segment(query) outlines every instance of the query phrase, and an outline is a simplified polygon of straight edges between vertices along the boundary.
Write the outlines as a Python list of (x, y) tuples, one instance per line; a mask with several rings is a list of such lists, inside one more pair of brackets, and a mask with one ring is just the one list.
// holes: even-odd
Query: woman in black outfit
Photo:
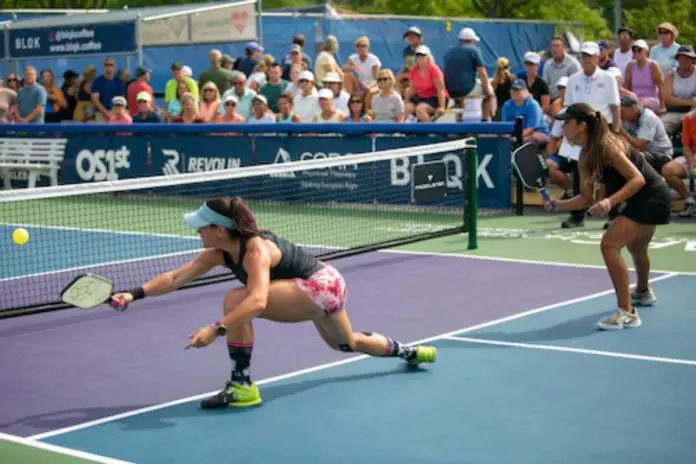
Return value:
[[(579, 145), (582, 149), (578, 164), (580, 177), (581, 193), (573, 198), (566, 200), (552, 200), (546, 205), (547, 209), (576, 210), (588, 207), (591, 216), (602, 217), (609, 213), (613, 205), (621, 205), (619, 215), (602, 238), (601, 251), (616, 293), (618, 309), (615, 313), (597, 323), (599, 328), (607, 330), (617, 330), (640, 327), (641, 319), (633, 305), (651, 305), (657, 300), (648, 283), (650, 264), (648, 254), (648, 247), (654, 234), (656, 225), (669, 223), (671, 202), (669, 187), (664, 180), (645, 159), (643, 155), (632, 147), (619, 136), (610, 132), (606, 119), (586, 103), (570, 105), (557, 119), (564, 121), (563, 133), (572, 144)], [(625, 247), (629, 248), (638, 276), (636, 291), (631, 295), (627, 268), (620, 251)], [(614, 192), (604, 199), (595, 198), (599, 183), (604, 184), (607, 192)]]

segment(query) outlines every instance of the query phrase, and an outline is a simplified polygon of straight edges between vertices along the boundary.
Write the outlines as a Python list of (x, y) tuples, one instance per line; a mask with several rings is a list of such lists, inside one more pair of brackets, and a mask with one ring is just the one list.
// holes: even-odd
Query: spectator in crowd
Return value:
[[(238, 113), (246, 120), (248, 120), (251, 113), (252, 99), (257, 95), (256, 92), (246, 86), (246, 76), (240, 71), (232, 71), (232, 81), (233, 87), (223, 94), (223, 99), (228, 95), (233, 95), (238, 99), (237, 108)], [(222, 109), (218, 112), (222, 113), (225, 109)]]
[(662, 114), (661, 107), (660, 89), (664, 81), (662, 72), (658, 63), (648, 57), (649, 49), (647, 44), (644, 40), (640, 39), (635, 41), (632, 48), (635, 58), (627, 64), (625, 72), (624, 83), (625, 88), (630, 90), (637, 95), (642, 105), (649, 108), (658, 114)]
[(265, 55), (263, 59), (256, 65), (253, 71), (247, 80), (247, 86), (253, 90), (257, 93), (259, 93), (262, 87), (267, 83), (268, 77), (268, 71), (269, 67), (274, 63), (272, 55)]
[(289, 84), (286, 88), (285, 93), (289, 95), (292, 99), (301, 91), (300, 87), (299, 80), (301, 74), (304, 70), (304, 63), (295, 63), (291, 65), (290, 78), (291, 79)]
[(284, 94), (279, 97), (278, 102), (279, 111), (276, 117), (277, 123), (297, 123), (301, 122), (299, 116), (294, 112), (293, 105), (293, 97), (287, 94)]
[(401, 69), (398, 74), (398, 80), (408, 78), (411, 68), (415, 63), (416, 50), (420, 45), (424, 45), (421, 31), (418, 27), (412, 26), (404, 33), (403, 37), (407, 44), (403, 51), (403, 64)]
[(143, 91), (136, 95), (136, 101), (138, 108), (138, 112), (133, 117), (133, 123), (159, 123), (164, 122), (164, 118), (161, 113), (153, 108), (153, 97), (151, 92)]
[(268, 80), (265, 85), (261, 88), (260, 93), (266, 97), (270, 109), (275, 113), (279, 112), (278, 105), (278, 99), (286, 90), (289, 84), (289, 82), (281, 78), (282, 72), (281, 64), (275, 62), (270, 65), (268, 72)]
[(173, 123), (203, 123), (206, 121), (199, 115), (198, 108), (198, 103), (191, 94), (184, 94), (181, 98), (181, 111), (180, 115), (173, 119)]
[(291, 73), (293, 65), (301, 65), (301, 71), (308, 70), (307, 64), (304, 60), (303, 50), (301, 46), (297, 44), (292, 44), (290, 52), (285, 59), (284, 64), (282, 78), (286, 80), (291, 79)]
[(551, 53), (552, 57), (546, 61), (542, 75), (543, 79), (547, 84), (551, 93), (551, 100), (559, 99), (559, 94), (557, 86), (558, 81), (564, 76), (569, 78), (573, 75), (578, 73), (581, 69), (580, 63), (573, 57), (567, 54), (564, 42), (562, 37), (556, 36), (551, 41)]
[(144, 67), (138, 67), (136, 70), (136, 79), (132, 84), (128, 86), (127, 92), (128, 108), (130, 115), (134, 116), (141, 111), (140, 106), (138, 102), (138, 98), (142, 92), (146, 92), (152, 97), (154, 97), (154, 93), (149, 83), (151, 76), (151, 70)]
[(346, 115), (341, 111), (336, 109), (333, 104), (334, 96), (333, 92), (329, 88), (324, 88), (318, 91), (318, 96), (320, 111), (313, 119), (313, 123), (336, 123), (345, 121)]
[(665, 22), (659, 25), (657, 29), (659, 42), (649, 50), (649, 58), (658, 63), (663, 75), (667, 75), (671, 69), (675, 66), (675, 58), (680, 45), (675, 41), (678, 37), (679, 33), (676, 27), (670, 23)]
[(673, 145), (660, 118), (649, 108), (643, 106), (638, 99), (630, 96), (622, 96), (621, 101), (621, 107), (622, 127), (620, 133), (625, 140), (638, 151), (642, 152), (663, 160), (661, 163), (655, 163), (655, 160), (649, 160), (659, 173), (663, 165), (673, 157)]
[(623, 76), (625, 75), (625, 70), (628, 63), (634, 59), (632, 47), (633, 41), (634, 43), (635, 34), (633, 30), (626, 27), (618, 28), (617, 36), (618, 34), (618, 48), (615, 49), (613, 55), (613, 60)]
[(600, 49), (600, 59), (597, 65), (603, 70), (607, 70), (613, 67), (617, 67), (615, 61), (611, 58), (610, 54), (611, 48), (609, 42), (605, 40), (602, 40), (597, 43)]
[(11, 72), (7, 74), (6, 83), (7, 88), (16, 92), (18, 92), (20, 85), (20, 83), (18, 77), (15, 73)]
[(61, 90), (66, 101), (66, 108), (61, 108), (60, 115), (60, 121), (72, 120), (78, 101), (79, 83), (79, 76), (75, 71), (69, 70), (64, 72), (63, 77), (63, 82), (61, 86)]
[(325, 77), (330, 74), (336, 74), (343, 80), (343, 72), (338, 63), (335, 56), (338, 51), (339, 47), (338, 41), (336, 37), (332, 35), (328, 35), (325, 39), (322, 45), (321, 50), (316, 59), (316, 64), (314, 69), (317, 83), (322, 86), (326, 85), (325, 81)]
[[(302, 52), (302, 56), (303, 70), (312, 70), (312, 60), (309, 55), (302, 51), (305, 47), (305, 40), (304, 35), (300, 34), (296, 34), (293, 38), (291, 45), (298, 45)], [(291, 58), (289, 54), (284, 57), (284, 71), (290, 64)], [(284, 79), (289, 80), (289, 76), (284, 72), (283, 77)]]
[[(584, 42), (581, 47), (581, 55), (582, 71), (569, 77), (565, 93), (564, 104), (565, 108), (575, 103), (586, 103), (604, 115), (614, 133), (619, 134), (621, 129), (620, 98), (617, 81), (609, 72), (601, 70), (598, 66), (600, 51), (596, 42)], [(561, 223), (563, 228), (571, 228), (584, 226), (585, 210), (571, 211), (571, 217)], [(572, 163), (573, 174), (573, 189), (576, 193), (580, 191), (577, 163)]]
[(226, 54), (222, 56), (221, 61), (221, 67), (231, 72), (232, 71), (234, 70), (236, 60), (229, 55), (227, 54)]
[(97, 77), (92, 84), (91, 89), (91, 100), (96, 110), (95, 119), (98, 122), (104, 122), (108, 121), (113, 99), (114, 97), (119, 96), (125, 97), (125, 83), (116, 76), (115, 67), (115, 61), (111, 58), (107, 58), (104, 62), (104, 74)]
[(24, 70), (24, 82), (17, 95), (17, 104), (16, 108), (17, 112), (14, 119), (17, 123), (32, 124), (40, 124), (44, 123), (45, 117), (45, 108), (47, 101), (47, 94), (45, 90), (37, 81), (37, 70), (32, 66), (26, 66)]
[(352, 123), (368, 123), (372, 121), (372, 117), (370, 116), (364, 103), (364, 96), (358, 93), (354, 93), (356, 94), (351, 94), (349, 101), (349, 113), (346, 118), (345, 122)]
[(683, 155), (669, 162), (662, 168), (661, 173), (672, 188), (678, 193), (681, 198), (685, 200), (685, 208), (678, 216), (682, 218), (688, 218), (696, 215), (696, 200), (689, 192), (684, 184), (684, 180), (690, 176), (696, 164), (696, 110), (686, 114), (683, 120), (682, 133)]
[[(444, 82), (447, 93), (454, 101), (455, 108), (464, 110), (466, 98), (476, 87), (476, 78), (479, 77), (483, 91), (482, 120), (491, 121), (493, 110), (493, 94), (481, 53), (476, 44), (480, 39), (472, 28), (464, 28), (458, 33), (459, 44), (453, 46), (446, 53), (444, 59)], [(464, 115), (458, 115), (459, 121)]]
[(56, 123), (61, 121), (61, 111), (67, 108), (67, 102), (60, 87), (56, 83), (54, 74), (51, 69), (44, 69), (41, 73), (41, 83), (45, 90), (47, 95), (47, 101), (45, 109), (45, 122), (50, 123)]
[(551, 112), (551, 96), (549, 87), (542, 77), (538, 75), (538, 69), (541, 62), (541, 56), (535, 52), (527, 52), (524, 57), (525, 65), (527, 89), (532, 96), (540, 105), (544, 114), (549, 116)]
[(92, 85), (97, 76), (95, 65), (88, 64), (83, 68), (83, 72), (79, 83), (79, 87), (77, 95), (77, 104), (73, 116), (73, 120), (81, 122), (87, 122), (93, 120), (96, 112), (96, 110), (91, 98), (91, 93)]
[[(181, 97), (186, 94), (189, 93), (187, 83), (184, 81), (180, 81), (177, 86), (175, 98), (170, 101), (165, 112), (165, 116), (167, 121), (171, 121), (175, 118), (180, 115), (181, 111)], [(198, 90), (197, 85), (195, 90)]]
[(568, 80), (568, 77), (562, 76), (558, 81), (556, 85), (556, 89), (560, 97), (556, 99), (552, 102), (551, 114), (554, 119), (560, 112), (563, 107), (562, 105), (565, 95), (566, 88)]
[(180, 91), (181, 83), (186, 87), (186, 92), (191, 94), (197, 103), (200, 99), (200, 95), (198, 83), (192, 77), (187, 75), (186, 68), (182, 63), (177, 61), (171, 64), (172, 78), (165, 84), (165, 96), (164, 94), (165, 109), (168, 113), (174, 116), (178, 116), (180, 109), (178, 102), (174, 103), (182, 94)]
[(380, 71), (378, 78), (378, 83), (379, 91), (372, 97), (372, 101), (370, 106), (374, 122), (394, 122), (399, 123), (404, 122), (406, 113), (403, 98), (394, 90), (395, 82), (395, 78), (391, 70), (385, 69)]
[(314, 86), (314, 77), (311, 71), (301, 71), (299, 78), (300, 92), (296, 94), (293, 100), (293, 106), (296, 113), (302, 122), (310, 122), (313, 120), (314, 116), (318, 114), (320, 110), (317, 91)]
[(499, 57), (496, 62), (496, 70), (491, 83), (496, 99), (496, 120), (500, 119), (503, 104), (511, 98), (511, 87), (512, 83), (515, 79), (510, 70), (510, 64), (508, 58), (504, 57)]
[(224, 111), (220, 104), (221, 102), (221, 95), (214, 82), (208, 80), (202, 89), (202, 97), (199, 106), (199, 116), (206, 122), (213, 122), (216, 118), (218, 114)]
[(675, 134), (682, 126), (682, 122), (685, 115), (692, 109), (696, 109), (696, 67), (694, 63), (696, 59), (696, 54), (691, 46), (685, 45), (679, 47), (676, 56), (678, 66), (668, 73), (662, 88), (662, 93), (667, 111), (661, 117), (668, 134)]
[(536, 99), (530, 94), (526, 80), (517, 78), (511, 85), (511, 99), (506, 102), (502, 108), (502, 122), (514, 122), (520, 115), (523, 119), (523, 127), (522, 134), (524, 143), (531, 142), (537, 144), (540, 148), (544, 148), (549, 140), (549, 129), (542, 108)]
[(405, 105), (405, 110), (407, 117), (414, 114), (419, 122), (431, 121), (432, 116), (440, 116), (444, 114), (447, 103), (447, 94), (445, 88), (443, 73), (434, 62), (430, 49), (424, 45), (420, 45), (416, 50), (416, 60), (409, 73), (409, 80), (411, 84), (409, 96)]
[(350, 93), (359, 93), (364, 94), (376, 91), (377, 87), (376, 83), (376, 79), (382, 66), (381, 62), (377, 56), (369, 52), (369, 39), (365, 36), (361, 36), (355, 42), (356, 53), (352, 54), (348, 59), (343, 68), (344, 73), (344, 83), (346, 90)]
[(130, 124), (133, 122), (131, 117), (127, 111), (127, 101), (125, 97), (121, 96), (117, 96), (112, 99), (111, 105), (111, 109), (109, 113), (108, 122), (110, 124)]
[[(207, 82), (212, 81), (216, 86), (219, 92), (224, 94), (228, 90), (230, 89), (232, 81), (232, 72), (229, 71), (221, 67), (222, 55), (220, 51), (214, 48), (209, 54), (210, 68), (202, 73), (199, 78), (198, 83), (201, 90)], [(251, 73), (253, 66), (245, 65), (245, 68), (248, 67), (248, 73)], [(252, 60), (247, 63), (253, 63), (254, 67), (257, 61)], [(242, 72), (245, 76), (249, 75), (243, 71)]]
[(223, 99), (224, 109), (224, 113), (218, 115), (217, 122), (222, 123), (236, 124), (245, 122), (245, 119), (237, 111), (238, 100), (236, 96), (231, 94), (227, 94)]
[[(237, 70), (243, 73), (248, 77), (251, 75), (255, 67), (262, 59), (262, 55), (264, 51), (264, 48), (256, 42), (248, 42), (245, 47), (245, 57), (238, 62), (237, 66)], [(222, 55), (220, 55), (220, 66), (221, 62)]]
[(264, 95), (256, 94), (252, 100), (252, 110), (250, 115), (247, 119), (247, 123), (255, 124), (272, 123), (276, 123), (273, 113), (268, 110), (268, 101)]
[(334, 96), (333, 105), (338, 110), (347, 115), (349, 112), (348, 103), (350, 96), (343, 88), (343, 81), (340, 75), (335, 72), (325, 74), (324, 81), (324, 88), (331, 90)]
[(0, 79), (0, 123), (8, 123), (13, 121), (15, 109), (17, 102), (17, 93), (15, 90), (5, 87)]

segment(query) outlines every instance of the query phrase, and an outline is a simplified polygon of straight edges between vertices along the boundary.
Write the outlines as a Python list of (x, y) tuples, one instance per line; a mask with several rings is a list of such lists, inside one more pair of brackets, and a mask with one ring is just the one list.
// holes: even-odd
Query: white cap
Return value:
[(146, 91), (142, 91), (137, 94), (136, 99), (137, 102), (143, 101), (147, 101), (148, 102), (152, 101), (152, 97), (150, 93)]
[(584, 55), (597, 56), (601, 55), (599, 46), (596, 42), (592, 41), (588, 41), (583, 43), (581, 47), (580, 53)]
[(331, 90), (326, 88), (322, 88), (318, 93), (318, 98), (321, 99), (328, 99), (333, 100), (334, 98), (334, 94)]
[(639, 48), (649, 51), (649, 47), (646, 41), (642, 39), (638, 39), (640, 40), (636, 40), (632, 45), (632, 48), (636, 47)]
[(228, 95), (224, 97), (224, 103), (233, 102), (236, 104), (237, 104), (239, 100), (238, 99), (233, 93), (229, 93)]
[(122, 96), (117, 96), (112, 99), (112, 106), (127, 106), (127, 102), (125, 98)]
[(530, 51), (526, 53), (525, 52), (524, 59), (525, 63), (529, 62), (534, 64), (539, 65), (541, 61), (541, 57), (538, 53)]
[(184, 66), (181, 68), (184, 76), (191, 77), (192, 75), (192, 69), (188, 66)]
[(432, 56), (432, 53), (428, 46), (422, 45), (420, 45), (416, 48), (415, 53), (416, 54), (424, 54), (428, 56)]
[(459, 40), (472, 40), (477, 42), (480, 40), (473, 29), (471, 28), (464, 28), (462, 29), (461, 29), (458, 35)]
[(252, 102), (253, 100), (257, 100), (263, 102), (264, 104), (268, 104), (268, 101), (265, 95), (261, 94), (257, 94), (252, 98)]
[(325, 76), (323, 80), (323, 83), (341, 83), (343, 82), (338, 73), (334, 72), (330, 72), (325, 75)]
[(565, 88), (567, 86), (568, 78), (567, 76), (563, 76), (561, 77), (560, 77), (556, 85), (556, 87), (563, 87)]
[(314, 82), (314, 76), (312, 72), (310, 71), (305, 71), (307, 70), (303, 71), (302, 71), (299, 76), (299, 80), (307, 80), (313, 82)]

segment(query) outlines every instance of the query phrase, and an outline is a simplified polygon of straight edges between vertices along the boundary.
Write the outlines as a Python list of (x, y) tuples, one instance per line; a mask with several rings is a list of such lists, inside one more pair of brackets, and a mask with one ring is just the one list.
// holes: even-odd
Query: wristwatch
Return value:
[(215, 330), (215, 332), (216, 336), (220, 337), (221, 336), (225, 336), (227, 332), (227, 328), (220, 323), (220, 321), (216, 321), (212, 326)]

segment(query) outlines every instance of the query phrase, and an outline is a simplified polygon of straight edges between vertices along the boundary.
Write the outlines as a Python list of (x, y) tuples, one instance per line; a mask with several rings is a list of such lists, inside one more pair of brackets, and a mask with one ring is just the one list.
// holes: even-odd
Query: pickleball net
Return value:
[[(78, 274), (94, 273), (112, 280), (117, 291), (137, 286), (161, 273), (183, 265), (199, 253), (201, 246), (197, 233), (184, 225), (183, 214), (196, 209), (207, 199), (223, 196), (240, 196), (248, 202), (261, 228), (272, 231), (304, 247), (321, 259), (328, 260), (441, 236), (469, 232), (469, 244), (475, 246), (476, 191), (475, 181), (476, 139), (470, 138), (335, 158), (252, 166), (226, 170), (0, 192), (0, 229), (4, 237), (2, 270), (0, 276), (0, 317), (61, 308), (59, 293)], [(200, 285), (234, 278), (228, 269), (217, 268), (189, 285)], [(19, 227), (25, 227), (31, 236), (29, 242), (20, 247), (11, 242), (12, 232)]]

